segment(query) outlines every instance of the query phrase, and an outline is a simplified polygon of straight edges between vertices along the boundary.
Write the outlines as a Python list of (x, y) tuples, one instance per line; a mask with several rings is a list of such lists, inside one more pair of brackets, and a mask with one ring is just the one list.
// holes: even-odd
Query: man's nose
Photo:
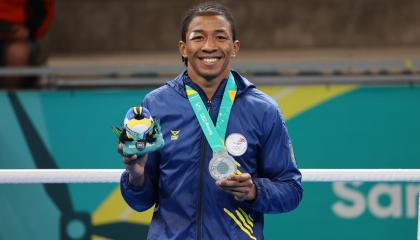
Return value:
[(215, 39), (209, 38), (208, 37), (202, 49), (202, 50), (206, 52), (212, 52), (217, 50), (216, 44), (214, 40)]

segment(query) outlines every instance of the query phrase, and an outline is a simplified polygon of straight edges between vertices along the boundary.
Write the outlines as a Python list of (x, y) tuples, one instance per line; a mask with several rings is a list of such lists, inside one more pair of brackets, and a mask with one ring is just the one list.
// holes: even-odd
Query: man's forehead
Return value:
[(191, 32), (198, 32), (211, 31), (226, 32), (230, 32), (230, 23), (224, 16), (218, 15), (212, 15), (208, 16), (197, 16), (193, 18), (189, 25), (189, 27), (188, 31)]

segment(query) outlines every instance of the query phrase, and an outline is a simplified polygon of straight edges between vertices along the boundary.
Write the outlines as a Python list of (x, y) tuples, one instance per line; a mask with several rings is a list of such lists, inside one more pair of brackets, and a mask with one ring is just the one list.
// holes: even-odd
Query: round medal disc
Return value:
[(228, 176), (233, 175), (236, 173), (237, 169), (234, 158), (231, 156), (226, 152), (216, 152), (215, 154), (214, 152), (212, 159), (210, 160), (209, 167), (209, 171), (211, 175), (216, 181), (226, 179)]

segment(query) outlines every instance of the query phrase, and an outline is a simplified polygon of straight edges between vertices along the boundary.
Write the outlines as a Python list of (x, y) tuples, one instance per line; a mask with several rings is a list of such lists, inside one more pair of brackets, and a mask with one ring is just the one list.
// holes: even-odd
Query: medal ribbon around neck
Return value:
[(236, 84), (233, 77), (232, 73), (230, 71), (229, 75), (223, 96), (216, 124), (216, 127), (215, 127), (205, 106), (200, 96), (197, 91), (186, 85), (186, 92), (191, 105), (198, 120), (201, 128), (204, 133), (207, 140), (214, 153), (217, 152), (225, 152), (224, 141), (231, 109), (236, 96), (237, 88)]

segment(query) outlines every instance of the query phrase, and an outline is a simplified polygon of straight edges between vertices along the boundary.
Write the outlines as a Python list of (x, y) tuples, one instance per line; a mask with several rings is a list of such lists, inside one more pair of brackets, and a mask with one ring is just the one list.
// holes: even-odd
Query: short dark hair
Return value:
[[(238, 40), (236, 39), (237, 33), (237, 28), (235, 19), (230, 9), (223, 5), (219, 3), (215, 2), (205, 2), (197, 5), (189, 9), (184, 15), (181, 25), (181, 40), (186, 43), (186, 35), (190, 24), (194, 17), (201, 16), (217, 16), (217, 15), (225, 17), (227, 19), (231, 26), (233, 41)], [(187, 67), (188, 61), (186, 58), (182, 57), (182, 60)]]

